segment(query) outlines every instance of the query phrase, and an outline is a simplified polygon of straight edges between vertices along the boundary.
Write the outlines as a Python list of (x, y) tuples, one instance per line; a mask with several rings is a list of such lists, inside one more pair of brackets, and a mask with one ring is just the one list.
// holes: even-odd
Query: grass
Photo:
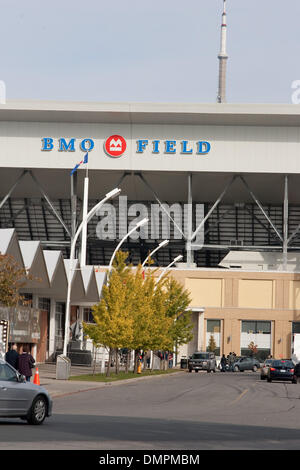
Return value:
[(71, 376), (68, 380), (81, 381), (107, 382), (108, 382), (138, 378), (149, 376), (165, 375), (168, 374), (180, 371), (180, 369), (169, 369), (167, 370), (155, 370), (153, 371), (149, 370), (145, 370), (140, 374), (135, 373), (131, 372), (125, 373), (124, 371), (120, 371), (118, 375), (112, 372), (108, 377), (104, 374), (99, 373), (83, 375)]

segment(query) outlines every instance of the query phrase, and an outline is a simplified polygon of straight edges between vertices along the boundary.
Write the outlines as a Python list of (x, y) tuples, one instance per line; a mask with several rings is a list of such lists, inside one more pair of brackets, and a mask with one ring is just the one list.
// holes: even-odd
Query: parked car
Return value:
[(191, 356), (189, 357), (188, 364), (188, 368), (189, 372), (193, 371), (197, 372), (200, 370), (207, 370), (207, 372), (212, 372), (210, 371), (216, 372), (216, 358), (214, 353), (210, 352), (204, 352), (198, 351), (200, 352), (196, 352)]
[(274, 359), (266, 359), (263, 364), (261, 368), (261, 377), (260, 375), (261, 380), (263, 380), (267, 379), (268, 374), (268, 370), (270, 366), (270, 365)]
[(293, 383), (297, 383), (297, 377), (295, 374), (295, 366), (293, 362), (289, 359), (282, 359), (280, 360), (273, 360), (272, 363), (269, 368), (268, 373), (267, 382), (271, 382), (274, 380), (284, 380), (284, 381), (288, 380), (292, 382)]
[(233, 366), (233, 370), (236, 372), (248, 370), (253, 370), (251, 371), (255, 372), (260, 368), (260, 364), (258, 360), (256, 358), (248, 357), (239, 357), (238, 360), (234, 362)]
[(3, 360), (0, 360), (0, 417), (18, 417), (27, 421), (29, 424), (38, 425), (42, 424), (45, 418), (51, 416), (52, 412), (52, 401), (47, 391), (41, 386), (26, 381), (25, 377), (18, 372), (11, 366)]
[(299, 376), (300, 378), (300, 362), (296, 364), (294, 368), (294, 371), (295, 375), (297, 378), (297, 380)]

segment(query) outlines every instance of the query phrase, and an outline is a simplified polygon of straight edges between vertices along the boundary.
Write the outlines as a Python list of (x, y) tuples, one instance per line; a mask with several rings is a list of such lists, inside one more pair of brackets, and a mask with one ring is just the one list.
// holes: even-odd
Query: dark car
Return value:
[(238, 360), (234, 362), (233, 366), (233, 370), (236, 372), (248, 370), (253, 370), (251, 371), (255, 372), (260, 368), (260, 364), (258, 360), (256, 358), (248, 357), (239, 357)]
[(287, 359), (282, 359), (280, 360), (273, 360), (269, 367), (267, 379), (268, 382), (272, 382), (274, 380), (290, 381), (296, 384), (297, 382), (297, 377), (295, 374), (295, 365), (291, 360)]
[(215, 354), (210, 352), (196, 352), (189, 358), (188, 363), (188, 369), (191, 373), (193, 369), (196, 373), (200, 370), (205, 370), (208, 372), (212, 372), (210, 371), (216, 372), (216, 361)]
[(25, 377), (15, 370), (14, 368), (4, 361), (0, 359), (0, 417), (18, 417), (27, 421), (29, 424), (38, 425), (42, 424), (45, 418), (51, 416), (52, 412), (52, 400), (47, 392), (43, 387), (26, 381)]

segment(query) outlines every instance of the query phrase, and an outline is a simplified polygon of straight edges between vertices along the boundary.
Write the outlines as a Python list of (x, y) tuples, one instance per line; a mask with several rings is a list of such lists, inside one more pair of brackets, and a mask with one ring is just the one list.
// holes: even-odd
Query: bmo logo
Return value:
[(104, 147), (105, 151), (109, 156), (114, 157), (120, 157), (126, 150), (127, 145), (125, 140), (122, 136), (118, 135), (111, 135), (105, 142)]

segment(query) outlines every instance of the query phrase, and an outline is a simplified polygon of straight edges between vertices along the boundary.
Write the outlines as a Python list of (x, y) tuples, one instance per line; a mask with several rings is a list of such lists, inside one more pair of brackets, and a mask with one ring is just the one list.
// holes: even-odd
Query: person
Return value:
[(28, 345), (24, 345), (22, 354), (19, 355), (18, 367), (18, 371), (23, 375), (26, 377), (26, 381), (30, 382), (32, 374), (32, 368), (34, 367), (35, 361), (33, 357), (30, 353), (29, 347)]
[(228, 359), (229, 367), (229, 371), (233, 371), (233, 364), (235, 360), (235, 358), (232, 352), (230, 352), (227, 358)]
[(225, 372), (226, 370), (227, 358), (226, 360), (225, 354), (223, 354), (220, 362), (221, 366), (221, 372)]
[(8, 363), (17, 370), (18, 370), (18, 365), (19, 355), (17, 351), (17, 345), (18, 344), (14, 343), (10, 346), (12, 347), (7, 352), (5, 356), (5, 359), (7, 363)]

